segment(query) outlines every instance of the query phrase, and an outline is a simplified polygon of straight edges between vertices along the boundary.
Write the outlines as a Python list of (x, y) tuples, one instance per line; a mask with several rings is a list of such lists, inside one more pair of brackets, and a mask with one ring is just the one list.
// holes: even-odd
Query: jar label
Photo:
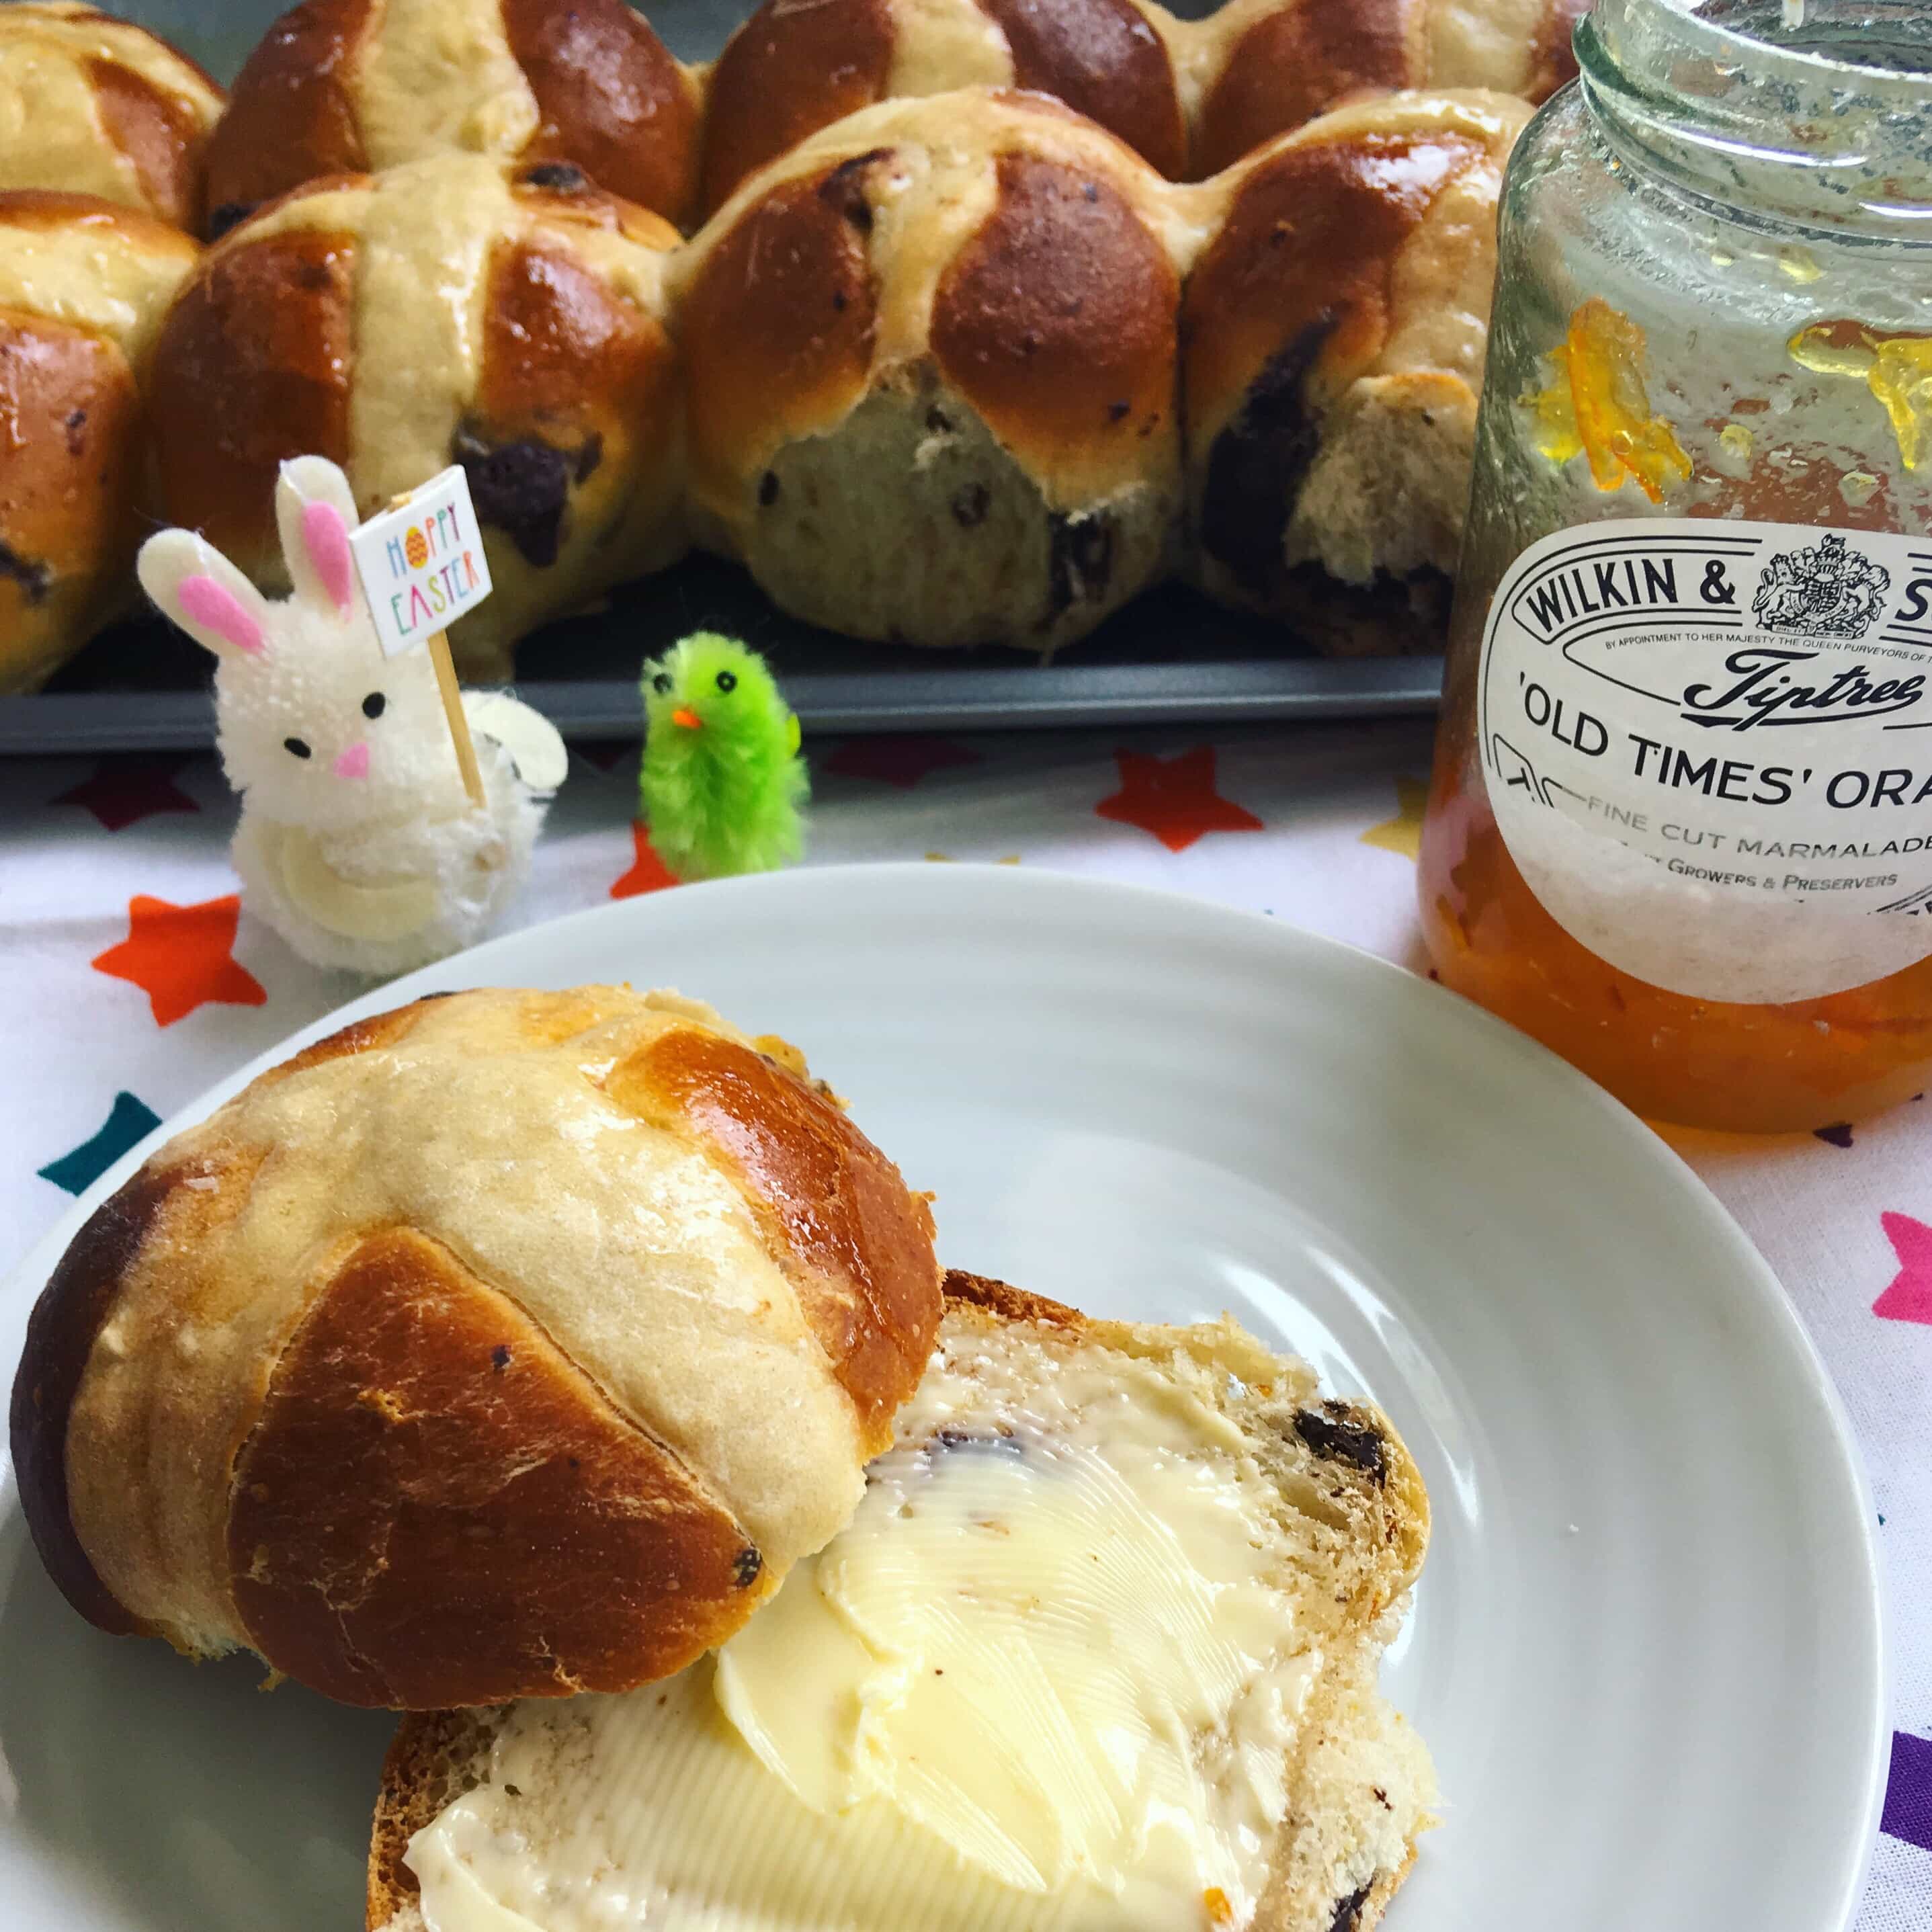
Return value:
[(1618, 970), (1681, 995), (1760, 1004), (1814, 998), (1876, 980), (1932, 955), (1932, 538), (1724, 520), (1658, 518), (1604, 521), (1557, 532), (1526, 550), (1504, 578), (1490, 610), (1479, 672), (1478, 728), (1487, 794), (1510, 856), (1540, 902), (1571, 935)]

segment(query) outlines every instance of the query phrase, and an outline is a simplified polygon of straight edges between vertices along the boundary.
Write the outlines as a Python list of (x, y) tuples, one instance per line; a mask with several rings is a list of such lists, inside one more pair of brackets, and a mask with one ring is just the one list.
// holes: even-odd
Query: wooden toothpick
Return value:
[(464, 788), (472, 803), (480, 809), (486, 806), (487, 800), (446, 632), (440, 631), (432, 634), (428, 643)]
[[(426, 646), (432, 662), (464, 787), (472, 804), (480, 809), (487, 808), (487, 800), (446, 631), (437, 630), (428, 638)], [(389, 507), (393, 511), (411, 503), (414, 492), (403, 492), (392, 497)]]

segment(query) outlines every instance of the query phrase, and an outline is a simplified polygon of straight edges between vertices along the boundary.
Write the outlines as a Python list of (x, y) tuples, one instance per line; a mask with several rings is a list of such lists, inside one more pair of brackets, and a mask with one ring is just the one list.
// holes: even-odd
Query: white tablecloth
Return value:
[[(220, 1076), (360, 990), (358, 982), (308, 967), (238, 910), (226, 848), (235, 806), (211, 759), (0, 761), (0, 1268), (8, 1268), (112, 1157)], [(1403, 723), (1216, 734), (856, 740), (818, 746), (810, 863), (906, 859), (998, 860), (1162, 885), (1286, 919), (1418, 966), (1412, 860), (1430, 737), (1425, 725)], [(1932, 1925), (1932, 1100), (1850, 1132), (1757, 1141), (1687, 1134), (1676, 1142), (1778, 1270), (1834, 1371), (1862, 1441), (1878, 1509), (1894, 1611), (1897, 1730), (1886, 1818), (1860, 1932), (1922, 1932)], [(664, 883), (634, 826), (635, 747), (609, 746), (577, 754), (511, 924), (531, 923)]]

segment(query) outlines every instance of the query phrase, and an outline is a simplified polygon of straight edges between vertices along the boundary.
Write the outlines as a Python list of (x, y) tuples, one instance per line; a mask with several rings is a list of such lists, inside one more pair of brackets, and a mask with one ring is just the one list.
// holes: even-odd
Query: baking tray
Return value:
[[(710, 626), (746, 637), (768, 656), (808, 731), (860, 732), (1225, 722), (1426, 713), (1440, 698), (1441, 658), (1323, 659), (1281, 626), (1222, 610), (1183, 586), (1147, 593), (1050, 663), (1008, 650), (928, 652), (858, 644), (785, 616), (736, 566), (700, 556), (616, 592), (604, 610), (550, 626), (525, 642), (517, 690), (572, 738), (636, 736), (642, 728), (636, 681), (640, 662), (692, 628)], [(0, 754), (202, 748), (214, 738), (206, 656), (188, 640), (155, 620), (122, 625), (91, 643), (38, 695), (0, 698)], [(226, 81), (282, 7), (272, 0), (106, 0), (105, 10), (154, 27)], [(749, 8), (744, 0), (665, 0), (644, 9), (674, 50), (689, 61), (711, 57)], [(1214, 0), (1195, 0), (1176, 11), (1208, 11)]]

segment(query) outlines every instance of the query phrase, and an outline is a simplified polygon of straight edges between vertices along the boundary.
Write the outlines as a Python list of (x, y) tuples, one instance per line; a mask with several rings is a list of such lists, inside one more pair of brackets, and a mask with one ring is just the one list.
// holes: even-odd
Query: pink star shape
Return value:
[(1932, 1226), (1905, 1214), (1886, 1211), (1882, 1216), (1882, 1225), (1901, 1265), (1900, 1271), (1874, 1304), (1874, 1312), (1882, 1318), (1932, 1325)]

